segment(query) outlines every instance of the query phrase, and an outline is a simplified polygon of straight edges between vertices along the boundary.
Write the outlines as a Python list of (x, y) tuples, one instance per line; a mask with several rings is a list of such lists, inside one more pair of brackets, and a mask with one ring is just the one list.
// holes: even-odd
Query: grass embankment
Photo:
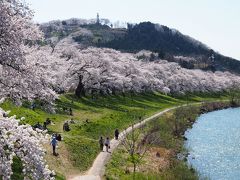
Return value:
[[(227, 97), (220, 94), (188, 95), (190, 96), (172, 97), (156, 93), (154, 94), (149, 94), (118, 96), (110, 96), (100, 97), (97, 99), (92, 99), (87, 97), (79, 99), (73, 95), (69, 94), (61, 96), (59, 100), (56, 101), (57, 113), (55, 114), (49, 114), (40, 109), (36, 108), (34, 111), (29, 108), (29, 104), (19, 107), (14, 106), (9, 100), (0, 105), (5, 110), (11, 110), (11, 115), (15, 114), (19, 117), (25, 117), (24, 123), (28, 123), (32, 125), (38, 122), (43, 123), (49, 117), (55, 124), (48, 127), (50, 133), (61, 133), (64, 140), (59, 143), (59, 149), (58, 147), (59, 156), (57, 157), (52, 156), (50, 146), (46, 144), (47, 152), (47, 160), (50, 168), (66, 176), (83, 172), (88, 169), (99, 152), (98, 141), (99, 136), (108, 136), (113, 137), (113, 131), (117, 128), (121, 131), (129, 126), (133, 123), (139, 121), (139, 117), (144, 118), (164, 109), (170, 107), (189, 102), (197, 102), (207, 100), (223, 99)], [(76, 124), (70, 124), (71, 131), (67, 132), (63, 132), (62, 127), (65, 120), (69, 120), (72, 118), (75, 120)], [(66, 112), (61, 109), (72, 108), (73, 112), (73, 116), (69, 116)]]
[[(184, 160), (186, 160), (187, 150), (183, 148), (185, 139), (184, 134), (187, 129), (190, 128), (200, 114), (218, 109), (222, 109), (230, 106), (230, 102), (219, 102), (217, 103), (207, 103), (203, 105), (194, 105), (181, 107), (166, 113), (161, 117), (148, 123), (143, 129), (139, 130), (142, 136), (137, 142), (140, 150), (139, 152), (141, 155), (141, 150), (150, 144), (149, 148), (142, 161), (138, 162), (137, 170), (134, 176), (132, 159), (130, 157), (129, 153), (126, 148), (126, 145), (122, 144), (119, 146), (118, 150), (113, 153), (112, 158), (107, 165), (105, 178), (109, 180), (114, 179), (119, 179), (123, 180), (126, 179), (149, 180), (165, 179), (170, 180), (181, 180), (185, 179), (192, 180), (199, 179), (198, 175), (193, 169), (188, 167)], [(132, 135), (130, 133), (130, 141)], [(145, 146), (141, 143), (145, 142)], [(180, 154), (179, 158), (176, 156)]]

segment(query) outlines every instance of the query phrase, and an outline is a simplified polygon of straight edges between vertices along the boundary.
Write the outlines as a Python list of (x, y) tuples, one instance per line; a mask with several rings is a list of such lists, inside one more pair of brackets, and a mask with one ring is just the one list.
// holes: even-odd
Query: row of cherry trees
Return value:
[[(56, 45), (53, 51), (52, 47), (44, 46), (33, 52), (39, 56), (34, 55), (39, 71), (44, 72), (46, 78), (51, 79), (50, 83), (53, 89), (57, 91), (75, 91), (76, 95), (83, 96), (87, 93), (90, 94), (112, 94), (130, 92), (134, 92), (136, 93), (157, 91), (165, 93), (178, 93), (193, 92), (197, 91), (202, 92), (206, 92), (221, 91), (240, 84), (240, 77), (228, 72), (207, 72), (199, 70), (191, 70), (182, 68), (176, 63), (172, 63), (162, 60), (151, 62), (138, 60), (136, 54), (124, 53), (111, 49), (90, 47), (86, 49), (81, 49), (69, 39), (65, 39)], [(32, 60), (33, 53), (31, 53), (30, 60)]]
[(56, 92), (71, 91), (75, 91), (77, 96), (82, 96), (87, 93), (94, 94), (112, 94), (130, 92), (141, 92), (158, 91), (166, 93), (180, 93), (198, 91), (204, 92), (209, 91), (221, 91), (239, 83), (239, 77), (227, 72), (205, 72), (198, 70), (190, 70), (182, 68), (177, 64), (161, 60), (153, 62), (139, 61), (136, 54), (124, 53), (110, 49), (96, 48), (90, 47), (86, 49), (80, 49), (78, 44), (75, 44), (70, 37), (64, 39), (58, 43), (54, 42), (49, 46), (40, 46), (35, 43), (42, 40), (42, 34), (36, 25), (32, 23), (32, 11), (23, 3), (19, 0), (2, 0), (0, 8), (1, 12), (0, 19), (0, 97), (9, 97), (20, 104), (22, 99), (32, 100), (35, 99), (41, 99), (50, 105), (57, 97)]

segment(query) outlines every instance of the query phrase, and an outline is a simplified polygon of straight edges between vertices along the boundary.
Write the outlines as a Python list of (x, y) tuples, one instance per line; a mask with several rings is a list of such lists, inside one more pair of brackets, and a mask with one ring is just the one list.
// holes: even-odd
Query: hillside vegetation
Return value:
[[(90, 167), (98, 153), (100, 152), (98, 145), (98, 138), (101, 136), (105, 137), (108, 136), (112, 138), (114, 134), (114, 130), (117, 128), (121, 131), (132, 124), (166, 108), (189, 102), (197, 102), (207, 100), (225, 99), (226, 95), (214, 94), (191, 95), (183, 97), (172, 97), (160, 94), (144, 94), (120, 96), (102, 96), (96, 99), (92, 99), (89, 97), (82, 98), (80, 99), (71, 94), (67, 94), (62, 96), (56, 103), (57, 110), (57, 114), (49, 114), (42, 110), (40, 105), (37, 105), (37, 109), (33, 110), (29, 108), (29, 104), (26, 104), (22, 107), (17, 107), (12, 104), (11, 101), (7, 101), (0, 106), (6, 110), (11, 110), (11, 115), (15, 114), (19, 117), (24, 116), (26, 119), (21, 123), (28, 123), (32, 125), (36, 124), (38, 122), (43, 123), (48, 117), (55, 123), (47, 127), (50, 133), (61, 133), (63, 137), (63, 141), (59, 143), (59, 148), (56, 150), (60, 153), (58, 157), (52, 156), (50, 146), (46, 143), (47, 153), (47, 160), (50, 168), (63, 175), (66, 177), (70, 175), (78, 174), (85, 171)], [(76, 123), (70, 125), (71, 131), (67, 132), (63, 132), (63, 123), (73, 118)], [(69, 108), (73, 108), (73, 116), (69, 116)]]
[[(106, 168), (106, 179), (112, 180), (115, 179), (129, 179), (146, 180), (151, 179), (174, 180), (194, 180), (201, 179), (198, 174), (193, 168), (188, 166), (187, 161), (188, 151), (184, 145), (187, 139), (184, 135), (186, 130), (192, 127), (199, 115), (206, 112), (223, 109), (230, 107), (231, 105), (228, 100), (223, 102), (211, 102), (186, 106), (182, 106), (176, 109), (169, 111), (159, 118), (155, 119), (139, 129), (134, 131), (127, 136), (127, 142), (132, 142), (136, 143), (130, 147), (123, 140), (119, 147), (113, 154), (111, 159)], [(129, 149), (134, 150), (134, 154), (130, 155)], [(135, 172), (134, 169), (134, 164), (135, 166)]]
[[(183, 67), (215, 71), (228, 71), (238, 73), (240, 73), (240, 63), (238, 60), (228, 57), (222, 55), (208, 47), (208, 46), (193, 38), (183, 34), (177, 30), (168, 27), (163, 25), (155, 24), (148, 22), (144, 22), (137, 24), (128, 24), (128, 28), (112, 28), (107, 25), (96, 24), (93, 22), (86, 22), (75, 19), (75, 21), (71, 20), (61, 21), (55, 21), (47, 23), (41, 25), (41, 28), (45, 34), (45, 37), (51, 41), (52, 38), (58, 41), (67, 37), (71, 36), (74, 41), (79, 43), (84, 48), (91, 46), (112, 48), (120, 51), (135, 53), (142, 50), (148, 50), (152, 52), (151, 61), (159, 58), (180, 63)], [(182, 56), (181, 61), (175, 56)]]

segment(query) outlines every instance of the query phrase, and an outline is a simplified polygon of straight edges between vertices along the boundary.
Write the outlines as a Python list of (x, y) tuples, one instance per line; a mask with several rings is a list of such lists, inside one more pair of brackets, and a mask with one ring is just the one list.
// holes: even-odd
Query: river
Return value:
[(184, 136), (188, 139), (185, 143), (185, 147), (189, 150), (189, 155), (187, 159), (189, 165), (191, 165), (200, 175), (200, 180), (205, 178), (213, 180), (240, 180), (240, 108), (230, 108), (228, 109), (216, 111), (201, 115), (191, 129), (187, 130)]

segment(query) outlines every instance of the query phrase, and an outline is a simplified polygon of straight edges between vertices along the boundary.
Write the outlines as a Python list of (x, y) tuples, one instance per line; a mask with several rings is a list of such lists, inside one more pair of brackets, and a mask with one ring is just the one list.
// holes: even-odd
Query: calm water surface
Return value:
[(197, 120), (192, 129), (188, 130), (185, 134), (188, 140), (186, 141), (185, 145), (189, 151), (188, 162), (195, 169), (199, 172), (201, 179), (206, 178), (206, 177), (213, 180), (240, 180), (240, 108), (232, 108), (224, 110), (216, 111), (201, 115)]

